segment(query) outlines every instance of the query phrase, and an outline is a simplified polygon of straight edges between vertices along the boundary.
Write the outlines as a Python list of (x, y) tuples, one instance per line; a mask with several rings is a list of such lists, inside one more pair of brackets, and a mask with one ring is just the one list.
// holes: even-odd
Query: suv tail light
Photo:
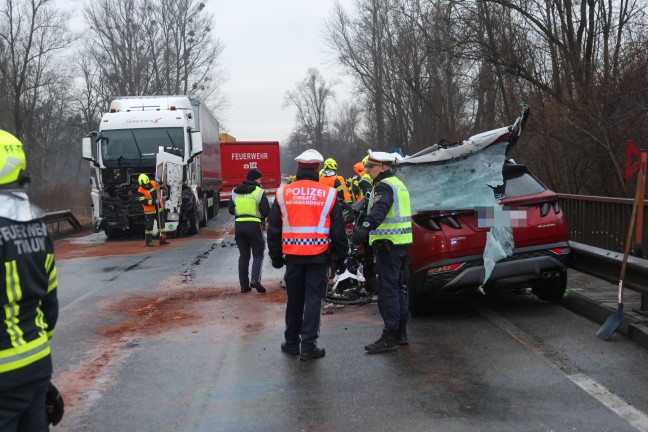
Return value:
[(550, 203), (546, 202), (544, 203), (542, 203), (540, 207), (540, 213), (541, 217), (545, 217), (548, 214), (552, 207)]
[(559, 248), (555, 248), (549, 249), (550, 251), (551, 252), (557, 255), (565, 255), (570, 253), (570, 248), (563, 248), (557, 247)]
[(427, 275), (433, 275), (441, 273), (449, 272), (457, 270), (465, 264), (466, 263), (456, 263), (454, 264), (441, 266), (432, 268), (427, 270)]
[(557, 200), (553, 204), (553, 209), (555, 214), (559, 214), (561, 212), (561, 208)]

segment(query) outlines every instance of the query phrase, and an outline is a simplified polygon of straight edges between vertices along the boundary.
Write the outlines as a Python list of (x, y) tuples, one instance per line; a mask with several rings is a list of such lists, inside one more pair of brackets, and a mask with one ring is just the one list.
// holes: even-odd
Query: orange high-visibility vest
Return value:
[(330, 214), (335, 203), (337, 191), (332, 188), (311, 180), (301, 180), (290, 184), (281, 186), (276, 192), (276, 200), (281, 210), (282, 216), (282, 253), (293, 255), (317, 255), (327, 251), (329, 245), (330, 219)]
[[(344, 201), (351, 202), (351, 197), (347, 187), (346, 186), (346, 182), (342, 176), (320, 176), (319, 183), (329, 186), (338, 190), (343, 190)], [(340, 181), (340, 186), (336, 188), (334, 184), (336, 179)]]
[(159, 201), (159, 207), (161, 211), (164, 207), (164, 206), (158, 184), (152, 179), (147, 187), (141, 186), (136, 191), (142, 195), (139, 199), (142, 205), (145, 214), (156, 214), (156, 209), (154, 203), (152, 202), (152, 198), (151, 191), (155, 189), (157, 197)]

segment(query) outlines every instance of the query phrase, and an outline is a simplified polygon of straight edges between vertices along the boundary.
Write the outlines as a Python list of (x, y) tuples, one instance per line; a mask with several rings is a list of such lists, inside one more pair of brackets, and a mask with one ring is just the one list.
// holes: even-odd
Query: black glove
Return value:
[(46, 392), (46, 410), (48, 422), (49, 424), (56, 425), (60, 422), (63, 416), (64, 412), (64, 402), (62, 397), (57, 388), (50, 382), (48, 388)]
[(362, 245), (367, 239), (369, 235), (370, 229), (369, 230), (370, 225), (369, 222), (364, 222), (361, 226), (357, 228), (353, 236), (352, 241), (354, 245)]
[(283, 257), (279, 257), (277, 258), (273, 258), (272, 260), (272, 264), (273, 268), (279, 269), (283, 267), (284, 265), (284, 261)]

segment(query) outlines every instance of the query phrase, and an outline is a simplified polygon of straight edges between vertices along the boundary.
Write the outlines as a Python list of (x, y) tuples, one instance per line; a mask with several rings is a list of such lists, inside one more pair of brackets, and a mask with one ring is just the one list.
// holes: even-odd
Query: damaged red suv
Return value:
[[(485, 294), (528, 288), (541, 300), (559, 302), (565, 293), (570, 253), (567, 222), (554, 192), (550, 190), (525, 166), (505, 159), (506, 146), (517, 141), (523, 123), (477, 135), (465, 141), (424, 151), (403, 160), (405, 167), (403, 179), (411, 193), (413, 214), (412, 218), (413, 242), (409, 249), (407, 284), (410, 309), (414, 313), (424, 310), (432, 300), (482, 290)], [(487, 236), (493, 224), (484, 223), (484, 210), (478, 202), (472, 209), (469, 202), (481, 200), (490, 201), (507, 215), (517, 215), (519, 223), (510, 223), (507, 233), (512, 233), (511, 247), (507, 254), (496, 259), (493, 265), (485, 265), (485, 258), (490, 259), (491, 255), (487, 252)], [(467, 177), (480, 175), (480, 171), (489, 169), (501, 176), (495, 184), (491, 184), (485, 189), (470, 193)], [(475, 162), (475, 154), (500, 144), (500, 150), (494, 149), (490, 161), (486, 156)], [(467, 143), (474, 146), (465, 156), (455, 156)], [(452, 148), (456, 151), (448, 160), (442, 152)], [(467, 166), (462, 173), (449, 165)], [(457, 196), (460, 200), (456, 208), (449, 207)], [(495, 240), (495, 250), (501, 250), (500, 244)], [(481, 184), (487, 181), (480, 178), (476, 182)], [(493, 160), (502, 161), (494, 167)], [(435, 170), (430, 172), (431, 164)]]

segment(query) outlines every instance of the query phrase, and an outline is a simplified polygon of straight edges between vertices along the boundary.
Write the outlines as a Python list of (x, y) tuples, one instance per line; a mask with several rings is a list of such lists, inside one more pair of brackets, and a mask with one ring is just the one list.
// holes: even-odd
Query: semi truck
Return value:
[(119, 96), (112, 100), (109, 111), (103, 114), (98, 131), (92, 132), (83, 138), (82, 146), (83, 158), (89, 161), (92, 169), (91, 182), (91, 194), (95, 231), (103, 230), (109, 239), (137, 236), (144, 234), (144, 216), (137, 191), (139, 175), (143, 173), (160, 180), (162, 197), (164, 201), (167, 234), (176, 235), (196, 234), (201, 226), (217, 213), (222, 185), (220, 152), (219, 123), (201, 100), (182, 95), (168, 96)]
[(246, 178), (248, 171), (253, 168), (260, 170), (263, 175), (260, 186), (265, 190), (267, 197), (273, 197), (281, 183), (281, 177), (279, 143), (275, 141), (237, 141), (232, 137), (226, 134), (221, 134), (220, 151), (222, 167), (222, 188), (220, 197), (223, 202), (231, 199), (232, 190), (243, 182)]

